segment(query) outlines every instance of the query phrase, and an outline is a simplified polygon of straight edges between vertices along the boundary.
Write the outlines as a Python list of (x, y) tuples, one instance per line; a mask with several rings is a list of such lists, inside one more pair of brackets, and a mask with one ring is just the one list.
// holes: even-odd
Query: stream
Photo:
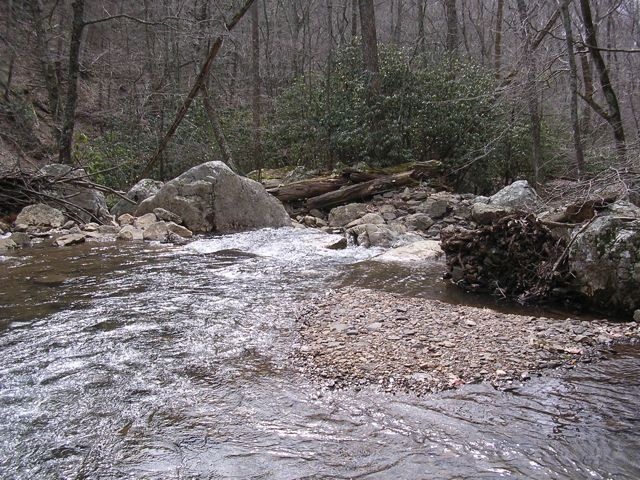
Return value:
[(378, 251), (355, 248), (335, 251), (324, 248), (334, 237), (307, 230), (280, 229), (200, 239), (181, 247), (136, 243), (91, 243), (69, 248), (32, 248), (0, 256), (0, 479), (483, 479), (506, 478), (561, 479), (640, 479), (640, 350), (622, 347), (601, 362), (548, 373), (511, 392), (499, 392), (484, 383), (425, 397), (384, 394), (373, 389), (332, 391), (295, 372), (290, 357), (299, 344), (292, 312), (301, 301), (331, 288), (353, 284), (453, 302), (492, 303), (486, 299), (465, 297), (439, 279), (438, 273), (367, 262)]

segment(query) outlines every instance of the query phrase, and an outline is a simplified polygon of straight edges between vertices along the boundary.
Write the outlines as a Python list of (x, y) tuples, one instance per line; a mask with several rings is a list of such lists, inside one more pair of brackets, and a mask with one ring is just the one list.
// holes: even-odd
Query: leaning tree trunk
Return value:
[(624, 157), (626, 153), (626, 142), (622, 118), (617, 96), (611, 82), (605, 62), (598, 44), (596, 28), (593, 22), (590, 3), (589, 0), (580, 0), (580, 5), (584, 23), (587, 47), (594, 63), (609, 111), (605, 118), (612, 128), (616, 144), (616, 148), (619, 156)]

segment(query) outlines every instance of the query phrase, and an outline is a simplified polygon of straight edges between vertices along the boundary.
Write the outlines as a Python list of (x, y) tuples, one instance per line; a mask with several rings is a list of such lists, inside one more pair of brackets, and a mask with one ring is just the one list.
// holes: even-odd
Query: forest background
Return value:
[[(365, 163), (370, 167), (393, 167), (416, 161), (441, 160), (451, 185), (460, 190), (485, 193), (523, 177), (538, 185), (552, 178), (581, 178), (637, 158), (640, 132), (640, 3), (636, 0), (254, 0), (141, 0), (3, 0), (0, 5), (0, 163), (10, 166), (14, 160), (35, 166), (55, 161), (85, 166), (96, 181), (120, 190), (132, 185), (148, 165), (154, 178), (168, 179), (201, 162), (221, 158), (241, 172), (287, 167), (327, 171)], [(157, 148), (202, 73), (202, 66), (218, 39), (222, 45), (176, 132), (161, 152)], [(231, 31), (229, 22), (249, 4), (246, 14)]]

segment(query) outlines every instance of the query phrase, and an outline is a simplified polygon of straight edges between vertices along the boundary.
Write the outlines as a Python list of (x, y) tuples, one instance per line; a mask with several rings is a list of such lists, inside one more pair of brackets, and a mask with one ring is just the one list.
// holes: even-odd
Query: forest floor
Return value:
[(348, 287), (318, 298), (315, 304), (303, 307), (298, 314), (301, 339), (299, 358), (303, 372), (321, 380), (330, 388), (357, 387), (377, 384), (382, 390), (391, 392), (402, 391), (422, 394), (450, 389), (469, 383), (490, 382), (498, 388), (508, 389), (547, 369), (562, 367), (566, 368), (601, 357), (615, 343), (636, 343), (640, 338), (640, 327), (636, 322), (619, 323), (603, 320), (558, 319), (500, 313), (492, 310), (408, 297), (380, 291)]

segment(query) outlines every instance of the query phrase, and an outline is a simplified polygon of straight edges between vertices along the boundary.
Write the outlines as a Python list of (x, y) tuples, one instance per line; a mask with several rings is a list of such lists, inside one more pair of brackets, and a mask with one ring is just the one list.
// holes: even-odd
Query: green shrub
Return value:
[(390, 47), (382, 47), (380, 54), (380, 87), (377, 95), (369, 97), (368, 79), (364, 73), (359, 45), (353, 44), (338, 51), (330, 76), (312, 75), (301, 78), (277, 99), (265, 137), (268, 163), (273, 166), (300, 164), (312, 167), (330, 166), (330, 158), (349, 164), (364, 161), (373, 166), (384, 167), (435, 158), (443, 161), (453, 182), (464, 189), (489, 190), (506, 169), (513, 169), (516, 176), (524, 173), (522, 159), (527, 156), (528, 147), (522, 140), (528, 129), (523, 130), (523, 119), (510, 119), (511, 111), (496, 103), (495, 82), (492, 72), (472, 63), (456, 62), (425, 62), (413, 67), (409, 53)]

